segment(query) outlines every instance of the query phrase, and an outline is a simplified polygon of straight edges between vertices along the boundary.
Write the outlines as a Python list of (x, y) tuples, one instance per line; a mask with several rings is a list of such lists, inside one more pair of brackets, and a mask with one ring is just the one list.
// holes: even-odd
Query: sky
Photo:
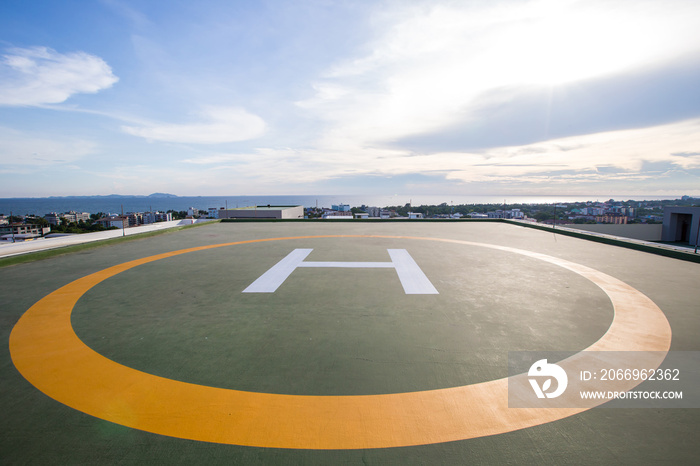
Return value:
[(466, 0), (459, 1), (265, 0), (3, 0), (0, 4), (0, 197), (170, 193), (182, 196), (332, 194), (586, 195), (608, 197), (623, 195), (673, 196), (700, 195), (700, 2), (694, 0)]

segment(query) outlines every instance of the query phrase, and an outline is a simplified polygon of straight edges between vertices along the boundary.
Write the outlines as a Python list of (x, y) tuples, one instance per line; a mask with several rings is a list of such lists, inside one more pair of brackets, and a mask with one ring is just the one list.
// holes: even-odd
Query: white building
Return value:
[(70, 211), (62, 215), (64, 216), (62, 217), (66, 218), (69, 223), (73, 222), (77, 223), (82, 220), (83, 221), (88, 221), (90, 218), (90, 214), (86, 212), (82, 212)]
[(107, 227), (111, 227), (124, 228), (128, 227), (129, 225), (128, 217), (118, 217), (114, 218), (110, 218)]
[(337, 211), (329, 211), (331, 212), (326, 212), (322, 217), (323, 219), (340, 220), (352, 220), (354, 217), (352, 213), (353, 212)]
[(113, 228), (111, 227), (124, 228), (129, 227), (129, 217), (127, 216), (110, 215), (110, 216), (98, 219), (95, 223), (98, 223), (102, 225), (106, 228)]
[(519, 209), (505, 210), (507, 211), (499, 210), (486, 213), (488, 218), (494, 218), (515, 219), (523, 219), (525, 216), (523, 212)]
[(61, 215), (55, 212), (52, 212), (45, 215), (44, 218), (50, 225), (54, 225), (56, 226), (60, 224), (60, 221), (62, 217)]
[(54, 225), (60, 225), (62, 219), (65, 219), (67, 223), (77, 223), (82, 220), (83, 221), (88, 221), (90, 218), (90, 214), (86, 212), (69, 211), (61, 214), (54, 212), (45, 215), (44, 218), (49, 224)]
[(50, 232), (50, 227), (44, 227), (34, 224), (24, 224), (20, 223), (10, 224), (9, 223), (1, 228), (0, 229), (0, 240), (5, 241), (28, 241), (45, 235)]
[(157, 211), (153, 212), (146, 212), (142, 214), (141, 219), (143, 224), (150, 224), (160, 222), (172, 221), (172, 213), (167, 213)]
[(371, 217), (380, 217), (380, 215), (381, 209), (378, 207), (367, 207), (366, 210), (370, 218)]
[(587, 207), (580, 210), (583, 215), (593, 216), (597, 216), (604, 215), (606, 211), (605, 208), (599, 207)]
[(220, 219), (231, 219), (235, 218), (244, 219), (304, 219), (304, 208), (300, 205), (296, 206), (292, 205), (268, 205), (266, 206), (256, 206), (232, 209), (220, 209), (218, 213)]

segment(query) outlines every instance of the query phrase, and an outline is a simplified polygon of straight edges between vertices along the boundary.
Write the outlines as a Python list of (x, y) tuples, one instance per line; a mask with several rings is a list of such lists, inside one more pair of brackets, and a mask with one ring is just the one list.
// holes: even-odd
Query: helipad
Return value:
[[(377, 463), (562, 462), (642, 463), (651, 458), (684, 460), (699, 452), (691, 439), (700, 419), (697, 410), (516, 410), (503, 405), (508, 351), (608, 349), (698, 350), (697, 289), (691, 285), (700, 265), (503, 224), (393, 224), (252, 223), (217, 224), (0, 270), (3, 293), (3, 332), (9, 343), (3, 357), (7, 383), (2, 385), (5, 423), (0, 456), (14, 462), (95, 462), (350, 463), (364, 461)], [(273, 278), (274, 288), (264, 284), (263, 277)], [(611, 434), (625, 432), (625, 443)]]

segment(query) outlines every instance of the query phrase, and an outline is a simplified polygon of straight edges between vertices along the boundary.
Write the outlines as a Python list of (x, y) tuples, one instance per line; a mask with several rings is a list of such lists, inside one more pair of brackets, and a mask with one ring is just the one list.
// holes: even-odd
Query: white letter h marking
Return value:
[(298, 267), (321, 267), (344, 268), (394, 268), (397, 273), (406, 294), (438, 294), (438, 292), (417, 264), (405, 249), (387, 249), (392, 262), (319, 262), (303, 261), (314, 249), (296, 249), (262, 275), (242, 292), (247, 293), (273, 293), (291, 274)]

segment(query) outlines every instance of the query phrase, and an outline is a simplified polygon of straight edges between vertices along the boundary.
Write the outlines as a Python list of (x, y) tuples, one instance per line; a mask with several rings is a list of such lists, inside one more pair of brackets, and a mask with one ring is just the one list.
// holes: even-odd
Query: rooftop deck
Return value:
[[(508, 351), (580, 351), (613, 337), (621, 351), (654, 342), (674, 351), (699, 351), (700, 264), (506, 223), (278, 222), (274, 223), (216, 223), (0, 269), (2, 350), (0, 459), (7, 464), (175, 463), (240, 464), (609, 464), (690, 463), (700, 452), (696, 439), (700, 418), (698, 409), (594, 408), (575, 413), (560, 410), (555, 417), (534, 416), (524, 423), (511, 408), (495, 418), (502, 395), (480, 389), (508, 377)], [(614, 324), (616, 299), (591, 277), (597, 274), (623, 282), (658, 306), (671, 331), (666, 337), (631, 332)], [(274, 290), (243, 292), (271, 270), (285, 269)], [(404, 268), (428, 280), (432, 288), (406, 288)], [(284, 260), (299, 249), (294, 264)], [(340, 406), (354, 406), (349, 415)], [(442, 429), (449, 422), (460, 428)]]

